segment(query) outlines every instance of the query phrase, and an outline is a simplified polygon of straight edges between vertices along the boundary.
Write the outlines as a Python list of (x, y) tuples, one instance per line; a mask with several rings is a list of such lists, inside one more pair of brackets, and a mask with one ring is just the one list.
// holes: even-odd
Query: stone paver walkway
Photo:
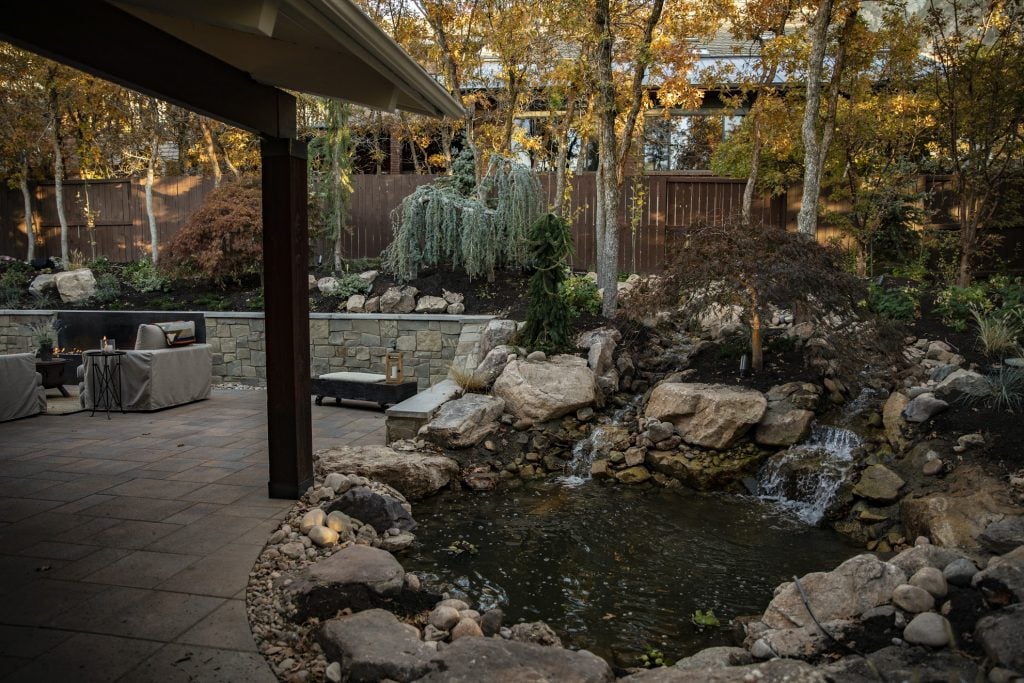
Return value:
[[(266, 539), (292, 503), (267, 498), (266, 393), (261, 391), (215, 391), (210, 400), (154, 413), (115, 414), (110, 420), (85, 413), (36, 417), (0, 424), (0, 679), (6, 681), (275, 681), (255, 646), (246, 619), (244, 597), (249, 572)], [(384, 417), (381, 411), (313, 405), (315, 449), (335, 444), (384, 444)]]

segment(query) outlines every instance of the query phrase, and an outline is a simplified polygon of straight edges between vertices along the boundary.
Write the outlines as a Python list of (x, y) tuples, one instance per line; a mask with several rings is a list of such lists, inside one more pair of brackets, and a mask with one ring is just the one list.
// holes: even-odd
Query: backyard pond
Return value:
[[(861, 551), (833, 532), (806, 524), (790, 511), (749, 496), (700, 494), (688, 491), (612, 486), (590, 480), (572, 483), (551, 480), (479, 493), (443, 493), (416, 504), (417, 546), (405, 561), (406, 569), (421, 574), (428, 587), (467, 598), (481, 610), (499, 606), (505, 613), (505, 624), (542, 619), (555, 629), (568, 647), (587, 649), (621, 666), (637, 665), (636, 657), (652, 647), (675, 659), (711, 645), (733, 645), (729, 623), (733, 617), (761, 613), (771, 599), (774, 587), (795, 575), (830, 569)], [(722, 626), (699, 628), (692, 620), (695, 610), (713, 610)]]

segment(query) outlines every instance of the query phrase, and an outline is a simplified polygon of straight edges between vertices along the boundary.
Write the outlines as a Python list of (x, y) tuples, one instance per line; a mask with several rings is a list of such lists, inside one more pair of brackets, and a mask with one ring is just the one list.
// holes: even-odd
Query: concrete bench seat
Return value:
[(398, 440), (415, 438), (420, 428), (430, 421), (443, 404), (462, 395), (462, 388), (452, 380), (444, 380), (427, 389), (391, 407), (386, 410), (386, 439), (388, 443)]

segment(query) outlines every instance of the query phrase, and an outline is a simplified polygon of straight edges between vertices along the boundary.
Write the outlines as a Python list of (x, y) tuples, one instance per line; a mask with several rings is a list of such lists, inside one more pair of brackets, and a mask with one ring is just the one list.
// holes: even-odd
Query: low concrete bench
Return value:
[(385, 382), (385, 375), (353, 372), (339, 372), (322, 375), (312, 380), (311, 394), (315, 396), (315, 405), (321, 405), (324, 397), (333, 397), (339, 405), (342, 399), (376, 402), (382, 409), (387, 405), (400, 403), (416, 395), (417, 387), (417, 379), (411, 379), (400, 383), (390, 384)]
[(420, 428), (430, 421), (443, 404), (461, 395), (462, 389), (453, 380), (445, 380), (391, 407), (386, 410), (386, 440), (389, 444), (396, 440), (416, 438)]

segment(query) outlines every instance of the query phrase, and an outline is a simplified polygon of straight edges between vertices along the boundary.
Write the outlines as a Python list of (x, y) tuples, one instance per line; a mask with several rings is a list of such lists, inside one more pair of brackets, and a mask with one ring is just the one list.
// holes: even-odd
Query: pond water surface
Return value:
[[(478, 608), (502, 607), (506, 624), (542, 619), (554, 628), (568, 647), (586, 649), (621, 665), (634, 665), (636, 655), (654, 646), (675, 659), (711, 645), (731, 645), (730, 618), (760, 613), (770, 601), (775, 585), (810, 571), (827, 570), (861, 551), (833, 532), (809, 526), (790, 512), (751, 497), (700, 494), (688, 491), (616, 486), (587, 481), (574, 487), (547, 480), (486, 492), (446, 492), (417, 503), (415, 509), (417, 544), (404, 561), (407, 570), (419, 572), (429, 588), (467, 598)], [(697, 610), (713, 610), (723, 627), (701, 630), (690, 621)]]

